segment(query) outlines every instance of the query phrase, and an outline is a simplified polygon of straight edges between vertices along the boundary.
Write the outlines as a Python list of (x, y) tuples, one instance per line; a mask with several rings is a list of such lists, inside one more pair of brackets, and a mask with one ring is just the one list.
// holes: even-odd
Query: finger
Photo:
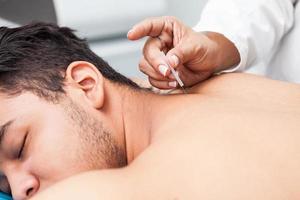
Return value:
[(191, 35), (187, 33), (185, 37), (176, 45), (175, 44), (174, 48), (170, 49), (166, 55), (168, 61), (173, 68), (177, 68), (178, 65), (188, 63), (186, 62), (191, 62), (194, 60), (201, 60), (201, 57), (205, 55), (205, 50), (200, 43), (195, 44), (195, 41), (193, 41), (194, 35)]
[(148, 62), (144, 57), (140, 60), (139, 65), (139, 70), (149, 77), (156, 80), (165, 81), (173, 81), (174, 79), (167, 77), (162, 76), (162, 75), (155, 70), (154, 69)]
[(150, 78), (149, 77), (149, 81), (151, 85), (157, 88), (162, 89), (172, 89), (176, 88), (178, 84), (177, 83), (176, 81), (161, 81)]
[(185, 63), (190, 57), (189, 53), (191, 52), (190, 45), (188, 44), (179, 44), (172, 49), (167, 52), (166, 56), (168, 61), (172, 67), (176, 69), (177, 68), (179, 64)]
[(170, 30), (172, 30), (172, 24), (176, 19), (173, 17), (168, 16), (164, 16), (162, 17), (158, 17), (148, 18), (137, 24), (129, 31), (127, 35), (128, 39), (132, 40), (136, 40), (146, 36), (156, 37), (160, 35), (165, 28), (167, 27), (166, 24), (171, 24), (171, 26)]
[(157, 37), (162, 31), (164, 27), (164, 19), (161, 17), (155, 17), (153, 18), (148, 18), (140, 22), (134, 26), (133, 27), (128, 33), (128, 39), (132, 40), (136, 40), (146, 36)]
[(148, 39), (145, 44), (143, 50), (143, 54), (146, 60), (155, 71), (166, 77), (169, 76), (170, 72), (167, 62), (168, 64), (167, 59), (164, 52), (163, 53), (164, 46), (161, 40), (157, 38), (148, 38)]

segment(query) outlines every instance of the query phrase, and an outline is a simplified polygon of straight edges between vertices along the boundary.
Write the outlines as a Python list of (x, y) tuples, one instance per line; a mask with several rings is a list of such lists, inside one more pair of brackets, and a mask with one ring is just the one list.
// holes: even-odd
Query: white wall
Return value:
[(201, 12), (207, 0), (167, 0), (167, 6), (168, 4), (167, 11), (168, 15), (173, 15), (177, 17), (186, 24), (190, 26), (194, 26), (200, 18)]

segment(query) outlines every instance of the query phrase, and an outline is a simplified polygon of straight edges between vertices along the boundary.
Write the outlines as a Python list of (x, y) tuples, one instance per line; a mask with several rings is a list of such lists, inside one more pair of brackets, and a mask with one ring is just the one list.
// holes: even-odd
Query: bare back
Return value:
[(114, 171), (107, 175), (100, 174), (99, 178), (102, 182), (93, 183), (94, 175), (72, 180), (68, 184), (78, 183), (77, 185), (82, 186), (82, 179), (103, 189), (98, 195), (104, 195), (105, 191), (113, 188), (117, 191), (107, 199), (136, 199), (151, 200), (180, 199), (191, 200), (195, 199), (238, 200), (275, 200), (279, 199), (298, 200), (300, 195), (300, 86), (292, 84), (269, 80), (255, 76), (243, 74), (229, 74), (216, 77), (204, 83), (189, 90), (190, 95), (174, 95), (165, 97), (165, 101), (171, 102), (165, 109), (165, 115), (161, 115), (161, 125), (153, 136), (151, 145), (125, 169)]
[[(151, 191), (149, 199), (244, 199), (299, 199), (300, 193), (300, 87), (297, 85), (274, 81), (255, 76), (243, 74), (229, 74), (217, 77), (191, 89), (189, 93), (197, 93), (196, 95), (180, 96), (174, 96), (173, 104), (169, 107), (176, 107), (174, 114), (171, 109), (167, 116), (162, 116), (162, 126), (158, 131), (151, 146), (132, 165), (132, 172), (139, 173), (140, 182), (144, 183), (142, 191)], [(150, 196), (155, 194), (162, 194), (162, 196)], [(144, 197), (144, 193), (142, 192), (139, 197)]]

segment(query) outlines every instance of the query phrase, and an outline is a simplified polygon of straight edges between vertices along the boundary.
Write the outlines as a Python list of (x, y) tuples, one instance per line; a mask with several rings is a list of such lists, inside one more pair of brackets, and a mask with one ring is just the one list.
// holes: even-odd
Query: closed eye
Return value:
[(26, 134), (24, 138), (21, 146), (18, 154), (18, 159), (21, 159), (23, 156), (24, 148), (26, 143), (27, 135), (29, 134)]

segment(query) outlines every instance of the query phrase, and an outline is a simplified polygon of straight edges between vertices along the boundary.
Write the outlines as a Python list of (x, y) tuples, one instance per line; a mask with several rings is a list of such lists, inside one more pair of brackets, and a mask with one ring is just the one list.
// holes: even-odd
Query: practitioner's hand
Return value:
[(170, 89), (178, 86), (175, 80), (167, 66), (167, 63), (175, 69), (186, 86), (191, 86), (204, 80), (210, 77), (212, 74), (228, 68), (239, 63), (240, 57), (235, 45), (222, 35), (214, 32), (195, 32), (174, 17), (165, 16), (163, 17), (149, 18), (135, 25), (128, 33), (128, 39), (132, 40), (136, 40), (146, 36), (150, 36), (144, 46), (143, 51), (143, 56), (139, 64), (139, 69), (149, 77), (149, 82), (155, 87), (162, 89)]

